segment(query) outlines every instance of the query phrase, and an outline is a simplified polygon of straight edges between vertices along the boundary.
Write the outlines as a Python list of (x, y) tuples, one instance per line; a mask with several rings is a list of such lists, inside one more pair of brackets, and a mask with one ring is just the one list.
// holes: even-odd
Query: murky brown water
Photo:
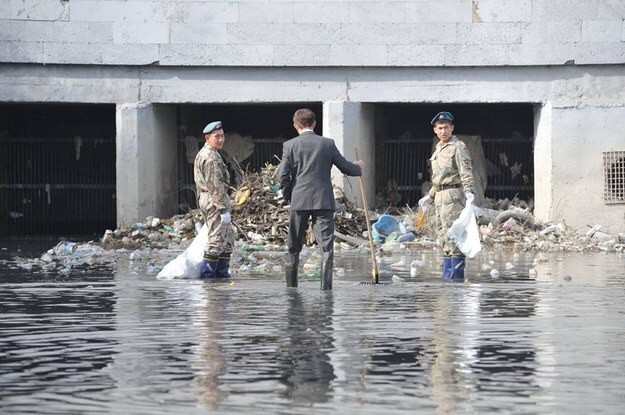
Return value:
[[(369, 280), (370, 268), (367, 255), (344, 255), (336, 263), (346, 274), (336, 278), (333, 292), (319, 292), (319, 280), (304, 280), (298, 289), (285, 289), (282, 275), (253, 275), (235, 279), (235, 284), (190, 281), (161, 281), (123, 260), (114, 269), (74, 270), (67, 278), (12, 269), (10, 263), (0, 264), (0, 413), (98, 413), (169, 414), (173, 413), (400, 414), (404, 413), (619, 414), (625, 402), (625, 258), (618, 254), (534, 254), (497, 252), (469, 262), (467, 284), (443, 284), (439, 279), (438, 252), (431, 250), (384, 258), (380, 265), (384, 282), (396, 275), (405, 280), (388, 286), (361, 286), (358, 282)], [(423, 261), (415, 278), (399, 262), (409, 263), (414, 260)], [(498, 279), (489, 274), (493, 267), (501, 271)]]

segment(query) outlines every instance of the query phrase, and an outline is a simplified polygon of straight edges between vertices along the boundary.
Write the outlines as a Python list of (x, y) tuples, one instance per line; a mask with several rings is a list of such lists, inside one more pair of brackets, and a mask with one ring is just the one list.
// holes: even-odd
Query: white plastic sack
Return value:
[(208, 239), (208, 229), (204, 223), (197, 235), (187, 249), (163, 267), (157, 276), (158, 279), (191, 278), (199, 278), (204, 254), (204, 250)]
[(469, 258), (473, 258), (478, 255), (481, 250), (481, 245), (478, 226), (477, 227), (476, 214), (479, 209), (472, 203), (467, 203), (457, 219), (454, 222), (447, 232), (447, 236), (453, 241), (461, 252)]

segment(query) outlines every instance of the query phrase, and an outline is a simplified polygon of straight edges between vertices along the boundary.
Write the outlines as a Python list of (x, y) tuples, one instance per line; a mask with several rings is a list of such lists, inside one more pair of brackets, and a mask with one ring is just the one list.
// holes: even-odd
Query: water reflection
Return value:
[[(0, 413), (78, 413), (330, 413), (389, 414), (434, 413), (618, 413), (623, 404), (625, 345), (625, 293), (622, 282), (623, 261), (615, 256), (567, 258), (561, 262), (556, 256), (537, 264), (537, 280), (523, 279), (533, 259), (520, 257), (512, 273), (504, 273), (496, 282), (485, 273), (464, 284), (441, 284), (438, 269), (432, 268), (431, 275), (384, 287), (357, 285), (369, 271), (367, 263), (337, 280), (333, 292), (322, 292), (315, 281), (304, 281), (298, 289), (285, 289), (281, 275), (237, 280), (235, 285), (192, 281), (158, 281), (151, 275), (125, 271), (59, 280), (40, 275), (20, 281), (15, 273), (0, 284)], [(507, 260), (504, 256), (493, 265), (499, 267)], [(573, 277), (569, 282), (561, 278), (569, 273)]]
[(286, 352), (284, 356), (285, 368), (283, 380), (286, 386), (285, 395), (297, 403), (318, 403), (328, 401), (331, 390), (331, 382), (335, 377), (333, 368), (328, 355), (334, 351), (333, 327), (333, 293), (325, 291), (316, 295), (312, 304), (306, 304), (300, 292), (296, 290), (287, 290), (286, 329), (286, 334), (288, 341)]
[[(115, 329), (113, 308), (115, 300), (111, 292), (112, 284), (64, 284), (26, 283), (17, 285), (3, 284), (0, 294), (0, 330), (2, 337), (0, 344), (0, 399), (4, 413), (11, 413), (23, 407), (25, 401), (21, 397), (27, 398), (30, 406), (46, 405), (50, 407), (50, 391), (54, 391), (55, 401), (60, 403), (78, 393), (94, 393), (109, 389), (115, 382), (101, 370), (111, 363), (116, 343), (112, 335)], [(76, 406), (84, 403), (79, 399), (75, 399)]]

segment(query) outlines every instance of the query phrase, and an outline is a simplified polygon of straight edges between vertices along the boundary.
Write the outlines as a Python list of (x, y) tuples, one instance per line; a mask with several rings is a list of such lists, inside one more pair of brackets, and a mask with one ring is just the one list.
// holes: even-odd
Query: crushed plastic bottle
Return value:
[(74, 253), (78, 247), (78, 245), (74, 242), (73, 242), (62, 241), (57, 244), (53, 250), (55, 254), (59, 256), (66, 255), (70, 255)]

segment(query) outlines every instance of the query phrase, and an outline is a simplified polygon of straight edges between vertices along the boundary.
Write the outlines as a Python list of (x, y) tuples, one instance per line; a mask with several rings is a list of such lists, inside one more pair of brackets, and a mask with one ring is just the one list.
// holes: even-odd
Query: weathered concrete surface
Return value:
[(117, 107), (116, 121), (117, 125), (116, 158), (117, 222), (118, 226), (129, 226), (150, 216), (170, 216), (177, 211), (177, 132), (175, 106), (156, 105), (140, 102), (131, 104), (124, 104)]
[[(323, 104), (323, 134), (334, 139), (338, 148), (347, 159), (352, 161), (356, 160), (355, 149), (358, 149), (360, 159), (366, 160), (364, 175), (366, 180), (365, 190), (369, 206), (374, 206), (375, 190), (375, 159), (374, 155), (375, 143), (375, 105), (341, 101), (330, 101)], [(335, 166), (332, 171), (332, 181), (343, 189), (347, 198), (352, 202), (356, 202), (358, 206), (363, 207), (359, 178), (349, 178), (343, 175)]]
[(156, 103), (205, 103), (350, 101), (357, 102), (445, 102), (486, 103), (493, 102), (526, 103), (560, 102), (571, 105), (599, 106), (617, 104), (625, 99), (625, 78), (622, 65), (589, 66), (478, 68), (230, 68), (167, 68), (151, 66), (140, 68), (127, 67), (0, 64), (0, 94), (3, 102), (51, 102), (120, 103), (142, 101)]
[(266, 0), (211, 1), (163, 0), (6, 0), (0, 3), (0, 61), (44, 64), (61, 63), (95, 65), (145, 65), (151, 63), (174, 66), (360, 66), (498, 66), (561, 65), (568, 61), (584, 64), (625, 63), (623, 28), (625, 8), (621, 0), (571, 2), (567, 0), (506, 0), (444, 1), (422, 0), (408, 1), (354, 0), (318, 2), (313, 0), (274, 1)]

